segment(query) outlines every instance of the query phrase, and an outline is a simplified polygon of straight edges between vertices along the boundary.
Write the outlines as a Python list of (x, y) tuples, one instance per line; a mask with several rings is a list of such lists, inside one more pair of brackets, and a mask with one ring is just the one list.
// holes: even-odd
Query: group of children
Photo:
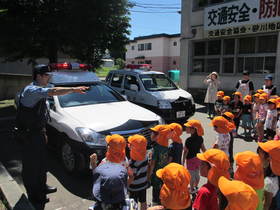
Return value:
[[(98, 163), (96, 154), (91, 155), (90, 160), (93, 171), (93, 194), (96, 202), (92, 209), (136, 209), (136, 203), (140, 202), (140, 209), (195, 209), (199, 210), (210, 209), (216, 210), (221, 209), (269, 209), (273, 206), (279, 209), (278, 199), (280, 168), (280, 141), (272, 140), (265, 143), (259, 142), (258, 154), (248, 151), (236, 154), (233, 158), (233, 134), (236, 127), (236, 113), (241, 112), (236, 108), (234, 114), (228, 111), (222, 112), (210, 122), (217, 134), (217, 138), (213, 148), (206, 150), (203, 141), (204, 130), (199, 120), (189, 120), (184, 125), (186, 133), (191, 135), (186, 140), (184, 146), (181, 137), (184, 128), (179, 124), (175, 123), (164, 125), (157, 125), (151, 129), (151, 139), (153, 143), (152, 155), (147, 150), (147, 140), (144, 136), (138, 135), (130, 136), (127, 140), (120, 135), (106, 136), (107, 148), (106, 157)], [(146, 197), (147, 189), (152, 185), (152, 198), (154, 207), (147, 207)], [(200, 176), (206, 177), (209, 181), (198, 190)], [(233, 171), (234, 159), (237, 166), (236, 172)], [(127, 146), (130, 154), (126, 155)], [(235, 96), (240, 95), (235, 92)]]
[(221, 116), (226, 112), (231, 112), (235, 115), (233, 120), (236, 128), (233, 133), (234, 137), (236, 137), (241, 120), (242, 124), (241, 125), (244, 129), (244, 133), (245, 137), (254, 138), (258, 141), (261, 141), (271, 139), (280, 139), (280, 134), (277, 130), (280, 125), (279, 119), (280, 113), (280, 98), (276, 95), (270, 95), (263, 90), (259, 88), (253, 96), (247, 95), (243, 97), (241, 93), (237, 92), (233, 93), (233, 100), (228, 96), (224, 96), (224, 91), (218, 91), (217, 96), (217, 100), (215, 104), (215, 110), (217, 116)]

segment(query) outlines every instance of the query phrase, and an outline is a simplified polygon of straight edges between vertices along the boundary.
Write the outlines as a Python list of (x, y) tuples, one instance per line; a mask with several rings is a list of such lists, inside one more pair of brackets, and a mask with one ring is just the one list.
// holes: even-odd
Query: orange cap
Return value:
[(277, 99), (278, 97), (278, 95), (271, 95), (270, 98), (273, 99)]
[(254, 188), (255, 190), (262, 189), (264, 186), (264, 178), (263, 165), (261, 160), (258, 154), (255, 153), (250, 151), (244, 151), (246, 152), (241, 152), (236, 154), (234, 158), (236, 162), (237, 168), (234, 175), (234, 179), (241, 181), (242, 181), (247, 184)]
[(223, 150), (215, 149), (210, 149), (203, 153), (197, 154), (197, 158), (201, 159), (200, 160), (208, 162), (212, 166), (208, 173), (208, 179), (213, 185), (218, 186), (218, 179), (222, 176), (224, 176), (228, 178), (230, 177), (229, 171), (230, 165), (229, 159), (225, 152), (221, 151)]
[(225, 177), (221, 177), (218, 182), (218, 186), (223, 195), (227, 198), (228, 202), (228, 204), (226, 208), (226, 210), (254, 210), (257, 208), (259, 201), (258, 196), (256, 192), (252, 187), (245, 183), (240, 181), (234, 181), (236, 180), (231, 181)]
[(257, 93), (252, 96), (259, 98), (260, 97), (260, 93)]
[(234, 118), (234, 114), (230, 112), (226, 112), (222, 115), (224, 115), (231, 119), (232, 121)]
[(170, 126), (166, 125), (158, 125), (152, 128), (149, 128), (153, 131), (157, 133), (158, 133), (157, 142), (157, 143), (161, 145), (161, 146), (168, 147), (168, 140), (170, 136), (172, 129), (171, 130)]
[(108, 145), (106, 156), (107, 160), (108, 160), (115, 163), (119, 163), (125, 160), (125, 153), (126, 143), (125, 139), (121, 135), (115, 134), (111, 136), (110, 135), (106, 136), (106, 141)]
[(171, 138), (174, 142), (181, 143), (182, 143), (182, 139), (179, 137), (182, 135), (183, 131), (183, 129), (181, 125), (177, 123), (172, 123), (170, 124), (169, 125), (169, 126), (173, 132)]
[(204, 134), (204, 130), (202, 126), (202, 125), (199, 120), (191, 120), (187, 121), (184, 125), (187, 127), (192, 127), (196, 129), (198, 137), (199, 136), (203, 136)]
[(252, 96), (251, 95), (247, 95), (244, 97), (244, 101), (247, 101), (252, 102)]
[(230, 101), (231, 100), (230, 96), (224, 96), (223, 99), (225, 101)]
[(144, 136), (136, 134), (137, 135), (130, 136), (128, 139), (130, 150), (130, 155), (131, 159), (136, 161), (140, 161), (144, 160), (146, 156), (147, 146), (147, 140)]
[(184, 209), (188, 208), (191, 204), (190, 193), (189, 195), (188, 187), (191, 177), (187, 169), (183, 166), (179, 164), (175, 163), (170, 163), (162, 169), (160, 169), (156, 171), (156, 175), (162, 180), (164, 184), (163, 185), (160, 192), (160, 196), (161, 204), (165, 207), (169, 209)]
[(261, 149), (268, 153), (270, 157), (270, 164), (272, 171), (275, 175), (280, 176), (280, 141), (274, 140), (269, 141), (264, 143), (258, 143), (259, 147), (261, 147)]
[(216, 126), (217, 128), (217, 132), (220, 133), (225, 134), (231, 132), (234, 128), (235, 130), (235, 125), (231, 122), (230, 122), (223, 117), (221, 116), (217, 116), (219, 117), (216, 117), (212, 120), (210, 125), (212, 126)]
[(238, 95), (241, 99), (242, 97), (242, 93), (240, 92), (234, 92), (233, 95)]
[(262, 93), (259, 98), (259, 99), (263, 99), (268, 100), (268, 94), (266, 93)]
[(269, 98), (268, 103), (272, 103), (276, 105), (277, 105), (277, 100), (275, 99), (270, 99)]
[(258, 89), (256, 92), (260, 94), (264, 93), (264, 90), (262, 89)]
[(218, 91), (217, 94), (218, 98), (220, 95), (220, 97), (224, 97), (224, 91)]

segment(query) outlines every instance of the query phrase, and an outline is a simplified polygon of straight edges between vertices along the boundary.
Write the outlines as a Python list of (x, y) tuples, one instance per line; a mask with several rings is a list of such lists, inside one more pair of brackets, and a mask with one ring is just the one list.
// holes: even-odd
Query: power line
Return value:
[(160, 13), (165, 13), (174, 14), (180, 12), (178, 11), (169, 11), (165, 12), (153, 11), (142, 11), (134, 10), (130, 10), (131, 12), (142, 13), (149, 13), (153, 14)]

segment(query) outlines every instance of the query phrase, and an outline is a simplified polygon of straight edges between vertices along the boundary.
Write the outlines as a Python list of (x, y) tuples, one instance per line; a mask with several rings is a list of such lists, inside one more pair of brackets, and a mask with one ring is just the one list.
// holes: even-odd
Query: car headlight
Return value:
[(91, 146), (106, 146), (105, 135), (98, 133), (91, 129), (82, 127), (77, 127), (76, 130), (77, 132), (80, 136), (86, 145)]
[(159, 109), (171, 109), (172, 107), (171, 108), (171, 103), (169, 101), (165, 100), (160, 100), (159, 99), (158, 104)]

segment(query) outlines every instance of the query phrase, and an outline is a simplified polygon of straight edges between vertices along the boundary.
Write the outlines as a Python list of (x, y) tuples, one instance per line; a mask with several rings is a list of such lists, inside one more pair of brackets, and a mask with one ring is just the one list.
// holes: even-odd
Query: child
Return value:
[(258, 149), (258, 153), (263, 162), (263, 166), (265, 170), (265, 175), (264, 184), (265, 182), (264, 191), (264, 209), (278, 209), (280, 208), (279, 201), (279, 186), (280, 164), (280, 160), (279, 156), (280, 152), (280, 141), (276, 141), (272, 140), (265, 143), (258, 143), (259, 147)]
[(188, 190), (188, 186), (190, 182), (190, 175), (186, 168), (185, 167), (176, 163), (170, 163), (162, 169), (157, 170), (156, 174), (163, 182), (164, 183), (162, 187), (160, 192), (160, 196), (161, 204), (167, 209), (184, 209), (188, 208), (191, 204), (191, 202), (190, 195)]
[[(243, 112), (242, 115), (242, 126), (244, 129), (244, 133), (246, 137), (251, 137), (252, 123), (252, 97), (250, 95), (246, 95), (244, 98)], [(247, 131), (248, 128), (248, 133)]]
[(254, 99), (252, 107), (252, 118), (253, 124), (254, 134), (254, 138), (257, 139), (257, 132), (256, 128), (257, 120), (257, 114), (259, 110), (260, 103), (259, 99), (260, 95), (261, 94), (257, 93), (255, 95), (254, 93), (253, 99)]
[[(247, 184), (243, 182), (239, 181), (235, 181), (235, 180), (231, 181), (225, 177), (221, 177), (218, 182), (218, 186), (221, 192), (226, 198), (228, 202), (226, 209), (231, 210), (238, 210), (236, 209), (243, 210), (255, 210), (259, 201), (257, 194), (253, 188)], [(222, 209), (224, 208), (219, 208)]]
[(231, 98), (228, 96), (224, 96), (223, 99), (222, 111), (221, 112), (222, 114), (226, 112), (229, 112), (230, 110), (230, 102)]
[[(111, 136), (110, 135), (106, 136), (107, 148), (106, 156), (100, 163), (100, 165), (109, 162), (115, 164), (119, 164), (125, 167), (126, 168), (128, 168), (129, 164), (128, 165), (128, 160), (125, 155), (126, 141), (121, 135), (115, 134)], [(93, 170), (97, 167), (96, 162), (97, 164), (97, 157), (95, 153), (90, 156), (91, 160), (93, 158), (94, 161), (90, 161), (91, 165), (90, 165)]]
[(264, 127), (266, 128), (266, 134), (267, 134), (266, 138), (269, 139), (273, 139), (276, 133), (277, 114), (276, 100), (277, 99), (269, 99), (267, 105), (268, 103), (268, 109), (267, 113)]
[(148, 184), (147, 175), (148, 166), (147, 145), (147, 141), (145, 137), (140, 135), (133, 135), (128, 138), (129, 147), (130, 151), (130, 156), (129, 165), (133, 172), (133, 176), (134, 178), (130, 185), (129, 185), (128, 189), (130, 193), (130, 198), (133, 198), (138, 204), (138, 200), (141, 204), (141, 210), (143, 210), (147, 209), (146, 196), (146, 189), (148, 188)]
[(151, 164), (151, 168), (148, 177), (151, 178), (151, 182), (153, 189), (152, 196), (153, 194), (153, 203), (156, 204), (160, 204), (159, 193), (160, 195), (160, 190), (162, 186), (162, 182), (156, 175), (156, 171), (164, 167), (168, 164), (168, 139), (170, 138), (171, 134), (171, 130), (169, 126), (167, 125), (158, 125), (152, 128), (151, 129), (152, 133), (151, 134), (151, 138), (155, 143), (153, 147), (152, 159)]
[(229, 156), (230, 156), (229, 152), (230, 138), (230, 132), (235, 128), (234, 124), (226, 120), (224, 117), (220, 116), (218, 117), (216, 117), (212, 120), (211, 125), (215, 128), (213, 129), (217, 132), (217, 136), (216, 141), (213, 147), (214, 148), (219, 149), (223, 151)]
[(200, 151), (200, 150), (204, 152), (206, 151), (203, 141), (204, 130), (199, 120), (189, 120), (188, 122), (184, 124), (186, 127), (186, 133), (191, 135), (190, 137), (186, 139), (184, 150), (183, 159), (183, 165), (185, 165), (186, 160), (187, 162), (187, 168), (189, 171), (191, 175), (191, 179), (190, 186), (191, 193), (195, 193), (200, 180), (199, 171), (200, 162), (198, 158), (196, 156)]
[(257, 113), (256, 118), (257, 122), (256, 126), (258, 138), (258, 142), (261, 142), (263, 140), (264, 136), (264, 126), (267, 113), (267, 100), (266, 96), (268, 96), (264, 93), (260, 95), (259, 100), (260, 101), (259, 110)]
[(220, 116), (221, 115), (223, 103), (224, 91), (218, 91), (217, 94), (217, 100), (215, 102), (215, 110), (216, 116)]
[(201, 154), (197, 154), (197, 158), (201, 159), (200, 171), (200, 175), (207, 178), (207, 183), (200, 188), (198, 192), (195, 200), (193, 204), (193, 209), (200, 210), (218, 210), (218, 200), (217, 191), (218, 181), (221, 176), (230, 177), (228, 170), (229, 170), (230, 164), (227, 155), (223, 151), (216, 149), (210, 149), (205, 152)]
[(274, 140), (280, 140), (280, 102), (278, 102), (277, 105), (277, 110), (278, 114), (277, 118), (278, 120), (276, 126), (276, 135), (274, 136)]
[(272, 83), (273, 78), (272, 75), (266, 75), (265, 77), (264, 84), (262, 90), (263, 88), (264, 92), (268, 94), (268, 98), (270, 98), (270, 96), (275, 95), (276, 95), (277, 90), (276, 89), (276, 85), (275, 87)]
[(183, 148), (182, 139), (179, 137), (182, 135), (183, 129), (181, 125), (177, 123), (172, 123), (168, 125), (170, 127), (172, 131), (171, 138), (173, 142), (173, 143), (170, 144), (169, 149), (169, 161), (167, 162), (174, 162), (180, 164), (181, 164), (181, 160)]
[(241, 115), (242, 113), (243, 105), (241, 99), (242, 101), (242, 96), (240, 92), (236, 92), (234, 93), (233, 94), (234, 98), (232, 102), (230, 104), (231, 109), (233, 114), (235, 115), (234, 122), (234, 123), (236, 127), (236, 134), (234, 134), (234, 136), (235, 138), (238, 134), (238, 130), (240, 122)]
[(259, 210), (263, 209), (263, 201), (262, 203), (263, 198), (264, 178), (264, 173), (263, 168), (262, 161), (258, 154), (255, 153), (250, 151), (244, 151), (246, 152), (241, 152), (236, 154), (235, 157), (237, 168), (234, 174), (234, 179), (237, 180), (242, 181), (252, 187), (257, 193), (259, 200), (257, 210)]
[[(231, 131), (230, 134), (229, 152), (229, 158), (231, 166), (230, 170), (231, 172), (232, 177), (233, 175), (233, 161), (234, 163), (233, 154), (233, 144), (234, 142), (233, 131)], [(221, 116), (223, 117), (228, 121), (234, 124), (233, 119), (234, 119), (234, 115), (230, 112), (226, 112)]]

